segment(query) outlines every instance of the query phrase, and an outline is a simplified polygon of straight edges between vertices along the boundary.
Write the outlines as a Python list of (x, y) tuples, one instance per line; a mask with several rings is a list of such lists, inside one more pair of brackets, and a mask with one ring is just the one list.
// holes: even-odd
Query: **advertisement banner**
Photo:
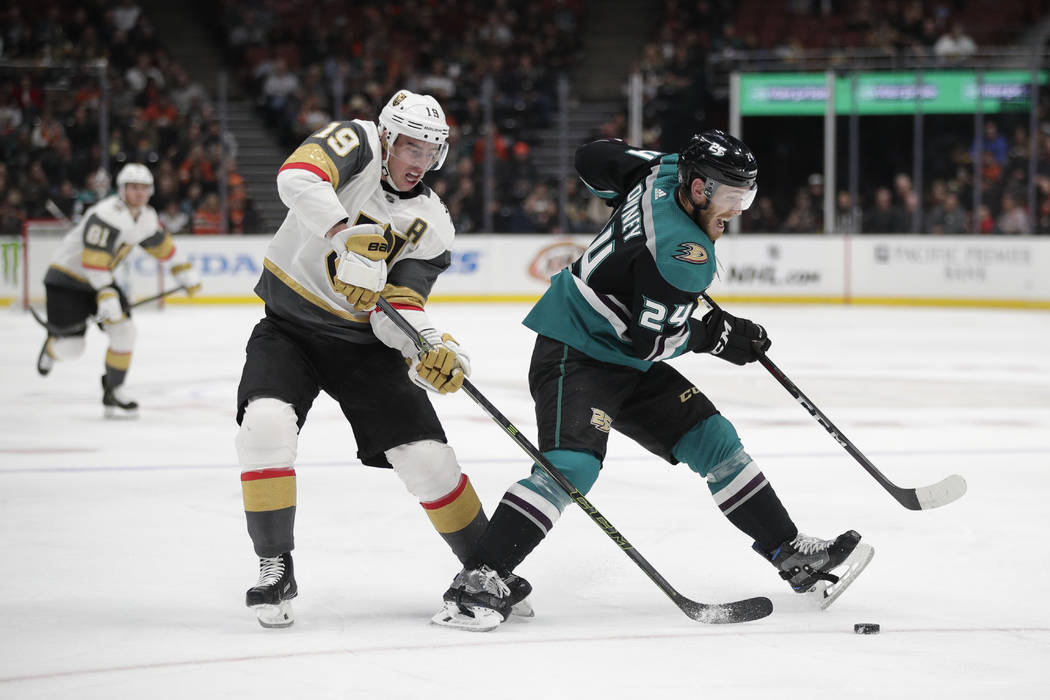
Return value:
[(841, 299), (845, 290), (843, 239), (839, 237), (802, 236), (748, 235), (744, 236), (727, 236), (718, 240), (716, 247), (718, 272), (711, 288), (711, 294), (771, 298)]
[[(851, 95), (853, 88), (852, 75), (837, 76), (835, 80), (835, 110), (840, 115), (853, 113), (855, 99), (857, 115), (914, 114), (917, 100), (923, 114), (972, 114), (977, 110), (978, 76), (974, 71), (925, 71), (920, 72), (873, 72), (856, 74), (856, 95)], [(825, 73), (797, 73), (775, 74), (752, 73), (740, 75), (740, 112), (742, 116), (815, 116), (824, 114), (827, 97), (827, 86)], [(986, 71), (981, 74), (981, 111), (991, 113), (1028, 109), (1031, 103), (1032, 71)], [(1039, 85), (1047, 84), (1047, 71), (1038, 71), (1037, 78)]]
[(861, 298), (917, 299), (956, 301), (1004, 301), (1009, 300), (1041, 302), (1050, 307), (1050, 240), (1029, 237), (973, 236), (861, 236), (851, 238), (851, 295)]
[[(717, 273), (710, 290), (713, 296), (746, 301), (840, 302), (945, 305), (961, 304), (1050, 309), (1050, 237), (874, 235), (850, 236), (796, 235), (726, 235), (717, 244)], [(439, 277), (431, 294), (432, 301), (532, 301), (545, 292), (549, 278), (580, 255), (593, 236), (527, 235), (459, 235), (455, 241), (450, 269)], [(169, 298), (170, 303), (260, 303), (252, 291), (260, 275), (270, 236), (176, 236), (176, 244), (201, 271), (203, 292), (192, 300), (178, 294)], [(131, 291), (132, 298), (148, 296), (175, 284), (168, 275), (160, 273), (156, 260), (137, 249), (117, 272), (118, 281)], [(24, 273), (18, 238), (0, 239), (0, 302), (11, 304), (19, 297)], [(31, 300), (37, 305), (43, 302), (42, 275), (49, 257), (39, 248), (29, 259), (38, 292)]]

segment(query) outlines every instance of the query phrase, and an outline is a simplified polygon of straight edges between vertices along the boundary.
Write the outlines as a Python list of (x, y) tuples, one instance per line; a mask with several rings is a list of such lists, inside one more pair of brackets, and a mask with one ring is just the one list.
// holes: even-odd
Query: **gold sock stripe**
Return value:
[(107, 350), (105, 358), (105, 367), (126, 372), (129, 368), (132, 357), (132, 351), (122, 352), (111, 350)]
[(467, 527), (477, 516), (481, 509), (481, 503), (472, 485), (464, 473), (456, 488), (448, 495), (435, 501), (421, 503), (436, 530), (440, 533), (445, 534), (457, 532)]
[(241, 473), (244, 508), (246, 512), (262, 512), (279, 510), (296, 506), (296, 485), (294, 469), (277, 469), (255, 470)]

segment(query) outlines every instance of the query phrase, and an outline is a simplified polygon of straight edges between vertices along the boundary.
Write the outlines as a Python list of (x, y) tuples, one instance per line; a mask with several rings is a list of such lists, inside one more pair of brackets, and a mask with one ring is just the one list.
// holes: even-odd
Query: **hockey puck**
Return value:
[(880, 631), (880, 625), (876, 623), (856, 623), (854, 626), (854, 632), (857, 634), (869, 635), (874, 634), (878, 634)]

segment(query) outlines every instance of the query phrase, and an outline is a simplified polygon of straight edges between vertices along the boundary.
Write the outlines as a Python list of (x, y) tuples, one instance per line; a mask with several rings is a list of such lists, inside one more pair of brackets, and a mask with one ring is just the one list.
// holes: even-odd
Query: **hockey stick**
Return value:
[[(705, 623), (737, 623), (760, 619), (772, 613), (772, 602), (766, 597), (757, 597), (720, 604), (712, 604), (696, 602), (680, 594), (572, 484), (518, 429), (465, 378), (462, 387), (463, 391), (494, 420), (529, 457), (546, 471), (570, 497), (642, 570), (685, 614), (694, 620)], [(378, 306), (413, 342), (422, 353), (430, 350), (433, 346), (388, 302), (380, 297)]]
[[(928, 510), (946, 505), (960, 498), (966, 493), (967, 485), (962, 476), (953, 474), (932, 485), (916, 488), (904, 488), (897, 485), (885, 476), (777, 366), (768, 357), (764, 352), (758, 352), (758, 360), (769, 372), (825, 429), (869, 474), (904, 507), (913, 510)], [(713, 309), (721, 308), (704, 292), (701, 297)]]
[[(48, 331), (49, 335), (60, 336), (79, 333), (97, 320), (93, 315), (83, 321), (65, 326), (57, 326), (42, 317), (33, 307), (29, 305), (29, 310), (34, 319)], [(185, 286), (181, 285), (174, 288), (139, 300), (128, 305), (130, 309), (161, 299), (179, 291), (186, 290)]]

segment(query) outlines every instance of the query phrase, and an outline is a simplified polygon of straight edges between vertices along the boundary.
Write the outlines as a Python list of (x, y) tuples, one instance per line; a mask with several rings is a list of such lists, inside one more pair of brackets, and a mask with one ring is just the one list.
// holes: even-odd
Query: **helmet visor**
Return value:
[(410, 137), (405, 134), (398, 134), (390, 150), (391, 156), (411, 166), (421, 167), (425, 170), (437, 169), (443, 163), (448, 147), (447, 143), (436, 144)]
[(709, 201), (709, 205), (717, 210), (736, 210), (745, 211), (751, 206), (757, 193), (757, 183), (748, 188), (724, 184), (709, 178), (705, 184), (705, 194)]

